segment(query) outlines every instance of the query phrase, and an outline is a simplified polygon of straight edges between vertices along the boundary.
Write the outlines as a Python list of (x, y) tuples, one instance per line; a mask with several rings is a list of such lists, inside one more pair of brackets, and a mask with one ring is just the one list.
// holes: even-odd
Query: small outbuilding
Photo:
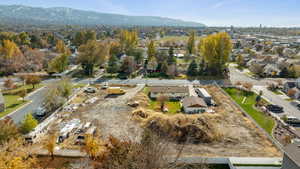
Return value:
[(194, 96), (188, 96), (190, 97), (186, 97), (181, 101), (182, 107), (183, 109), (186, 114), (196, 114), (205, 112), (208, 106), (207, 105), (205, 101), (201, 98)]

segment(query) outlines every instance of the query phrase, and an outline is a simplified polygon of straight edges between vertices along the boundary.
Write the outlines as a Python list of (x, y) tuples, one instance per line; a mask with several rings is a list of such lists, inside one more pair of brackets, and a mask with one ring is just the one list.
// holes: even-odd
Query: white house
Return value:
[(207, 105), (205, 101), (201, 98), (194, 96), (188, 96), (190, 97), (185, 97), (181, 102), (184, 112), (188, 114), (196, 114), (205, 112), (208, 106)]

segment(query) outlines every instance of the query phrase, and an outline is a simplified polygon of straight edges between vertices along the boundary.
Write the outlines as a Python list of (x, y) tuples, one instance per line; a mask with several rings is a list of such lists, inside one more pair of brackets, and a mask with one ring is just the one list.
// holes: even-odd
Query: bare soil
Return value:
[[(189, 144), (185, 144), (184, 149), (182, 155), (188, 156), (191, 155), (195, 156), (195, 155), (211, 157), (279, 157), (282, 155), (281, 153), (264, 134), (261, 130), (256, 127), (254, 123), (243, 114), (231, 101), (227, 96), (220, 91), (220, 89), (215, 86), (204, 86), (213, 97), (213, 99), (217, 102), (218, 106), (214, 109), (215, 113), (209, 116), (214, 123), (212, 124), (220, 130), (223, 137), (221, 140), (216, 141), (209, 143)], [(147, 110), (147, 99), (140, 95), (145, 95), (142, 92), (137, 95), (135, 99), (140, 101), (143, 108)], [(177, 151), (178, 144), (174, 142), (170, 142), (169, 149), (171, 154), (176, 153)], [(208, 116), (206, 112), (205, 114), (197, 115), (198, 117), (204, 116)]]

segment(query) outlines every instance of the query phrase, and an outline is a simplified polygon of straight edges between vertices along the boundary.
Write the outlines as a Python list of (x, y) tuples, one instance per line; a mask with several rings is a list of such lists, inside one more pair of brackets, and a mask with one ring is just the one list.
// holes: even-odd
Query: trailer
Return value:
[(124, 90), (119, 87), (109, 87), (107, 90), (107, 94), (110, 95), (122, 95), (126, 93), (125, 90)]

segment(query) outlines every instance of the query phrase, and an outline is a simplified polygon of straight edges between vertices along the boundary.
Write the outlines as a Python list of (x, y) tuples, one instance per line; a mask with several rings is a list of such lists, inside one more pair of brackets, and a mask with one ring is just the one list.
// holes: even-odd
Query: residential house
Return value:
[(289, 58), (293, 57), (297, 54), (295, 49), (287, 48), (285, 48), (282, 53), (283, 53), (283, 56)]
[(5, 108), (5, 103), (4, 98), (0, 90), (0, 112), (4, 112)]
[(185, 113), (188, 114), (196, 114), (205, 112), (207, 108), (208, 107), (206, 103), (202, 98), (195, 96), (188, 96), (190, 97), (185, 97), (181, 102), (182, 107)]
[(282, 164), (282, 168), (280, 169), (300, 169), (300, 144), (298, 143), (294, 143), (285, 147), (284, 150), (285, 151)]
[(263, 72), (265, 76), (277, 76), (279, 75), (281, 71), (278, 66), (277, 64), (268, 64), (264, 67)]
[(295, 81), (293, 82), (288, 82), (284, 83), (284, 87), (283, 90), (287, 95), (290, 90), (296, 91), (295, 92), (295, 93), (293, 97), (295, 99), (299, 99), (300, 97), (300, 78)]
[(283, 91), (286, 93), (291, 89), (296, 87), (296, 83), (294, 82), (286, 82), (285, 84), (284, 82), (284, 86)]
[(180, 100), (189, 95), (189, 90), (187, 86), (151, 86), (153, 87), (149, 87), (150, 94), (150, 98), (155, 99), (161, 95), (167, 96), (170, 100)]

